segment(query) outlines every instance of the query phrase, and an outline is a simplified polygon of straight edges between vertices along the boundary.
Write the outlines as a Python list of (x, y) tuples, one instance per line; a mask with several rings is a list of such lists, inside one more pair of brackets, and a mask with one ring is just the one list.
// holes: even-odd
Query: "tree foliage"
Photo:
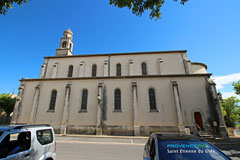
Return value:
[(19, 5), (23, 5), (21, 4), (26, 3), (29, 1), (27, 0), (0, 0), (0, 14), (5, 15), (7, 11), (11, 8), (13, 8), (13, 4), (15, 3)]
[(233, 97), (226, 98), (228, 99), (224, 99), (221, 101), (221, 105), (222, 109), (225, 122), (228, 128), (229, 127), (235, 127), (236, 122), (239, 122), (240, 120), (240, 107), (236, 104), (240, 102), (240, 100), (235, 97), (231, 96)]
[[(143, 13), (148, 10), (149, 12), (150, 10), (150, 17), (151, 19), (155, 18), (156, 20), (160, 18), (161, 16), (161, 12), (160, 10), (165, 1), (166, 0), (111, 0), (109, 1), (110, 5), (117, 6), (115, 7), (122, 8), (126, 7), (131, 10), (132, 10), (132, 13), (138, 16), (142, 16)], [(16, 4), (21, 5), (28, 2), (30, 0), (0, 0), (0, 14), (5, 15), (10, 8), (13, 8), (13, 4), (16, 3)], [(181, 2), (179, 3), (183, 5), (189, 0), (174, 0), (172, 1), (179, 2), (177, 1)]]
[[(147, 10), (151, 11), (150, 12), (150, 17), (151, 19), (155, 18), (156, 20), (160, 18), (161, 16), (161, 12), (160, 10), (165, 1), (166, 0), (110, 0), (110, 5), (117, 6), (115, 7), (122, 8), (127, 7), (127, 8), (132, 10), (132, 13), (138, 16), (142, 16), (143, 13)], [(184, 4), (189, 0), (179, 0), (181, 5), (182, 4)], [(172, 0), (177, 2), (178, 0)]]
[(4, 94), (0, 94), (0, 110), (1, 112), (5, 112), (7, 115), (8, 117), (11, 113), (12, 112), (13, 112), (14, 107), (16, 99), (17, 98), (13, 98), (11, 94), (7, 94), (3, 93)]
[(236, 83), (231, 84), (234, 86), (235, 93), (238, 95), (240, 95), (240, 80)]

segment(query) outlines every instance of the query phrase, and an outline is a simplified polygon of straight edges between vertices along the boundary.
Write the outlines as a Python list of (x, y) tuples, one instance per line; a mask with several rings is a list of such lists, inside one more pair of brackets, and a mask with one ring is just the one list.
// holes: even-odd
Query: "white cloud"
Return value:
[(240, 98), (240, 96), (236, 95), (235, 92), (221, 92), (222, 96), (223, 99), (230, 98), (228, 97), (234, 96), (238, 98), (239, 100)]
[[(240, 80), (240, 73), (233, 73), (235, 74), (231, 74), (224, 76), (217, 76), (212, 78), (216, 84), (216, 88), (219, 89), (223, 89), (224, 87), (224, 85), (232, 83), (237, 81)], [(228, 93), (232, 93), (230, 92), (225, 92)]]

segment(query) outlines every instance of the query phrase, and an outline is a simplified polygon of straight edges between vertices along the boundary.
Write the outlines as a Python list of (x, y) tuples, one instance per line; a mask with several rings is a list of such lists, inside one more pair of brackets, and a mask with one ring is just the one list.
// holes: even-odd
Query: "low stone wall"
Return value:
[[(118, 125), (112, 126), (108, 126), (104, 125), (103, 127), (102, 125), (102, 135), (124, 136), (134, 136), (134, 127), (132, 126), (116, 126)], [(140, 126), (140, 136), (148, 136), (152, 134), (157, 132), (160, 133), (179, 133), (179, 128), (176, 126)], [(95, 135), (97, 134), (97, 130), (99, 131), (99, 128), (97, 129), (96, 126), (82, 126), (68, 125), (66, 129), (66, 133), (69, 134), (88, 135)], [(195, 126), (185, 126), (185, 128), (188, 128), (190, 132), (190, 134), (198, 134), (199, 131), (197, 130)], [(228, 129), (228, 132), (230, 136), (234, 136), (234, 132), (236, 134), (237, 132), (239, 135), (240, 131), (239, 129), (236, 133), (234, 131), (234, 129), (230, 128), (232, 129)], [(55, 125), (54, 130), (56, 134), (60, 134), (60, 126), (56, 126)], [(209, 133), (210, 135), (217, 136), (219, 136), (214, 133), (213, 133), (205, 127), (205, 130), (203, 132)]]
[(162, 133), (160, 132), (164, 133), (168, 132), (169, 133), (179, 133), (179, 131), (177, 126), (140, 126), (140, 135), (143, 136), (148, 136), (152, 134), (153, 133), (159, 132)]
[[(105, 135), (124, 136), (134, 136), (134, 130), (133, 126), (103, 126), (102, 129), (102, 134)], [(173, 126), (140, 126), (140, 136), (148, 136), (152, 133), (153, 133), (157, 132), (179, 133), (178, 128), (179, 127)], [(80, 126), (68, 125), (67, 128), (67, 134), (72, 134), (89, 135), (96, 135), (96, 126)], [(54, 129), (55, 133), (59, 134), (60, 132), (60, 127), (54, 127)]]
[(123, 136), (134, 136), (134, 131), (133, 126), (104, 126), (103, 129), (103, 135), (108, 135)]
[(91, 135), (96, 135), (96, 126), (78, 126), (71, 125), (67, 126), (67, 134), (76, 134)]

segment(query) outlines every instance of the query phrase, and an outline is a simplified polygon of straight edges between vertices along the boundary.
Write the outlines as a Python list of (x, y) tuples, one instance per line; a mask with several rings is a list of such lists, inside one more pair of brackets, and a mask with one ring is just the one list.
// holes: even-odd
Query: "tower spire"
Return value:
[(63, 34), (63, 38), (62, 36), (59, 49), (56, 50), (56, 56), (69, 56), (73, 55), (72, 51), (73, 47), (73, 43), (72, 39), (73, 37), (73, 33), (70, 29), (70, 28), (66, 30), (65, 30)]

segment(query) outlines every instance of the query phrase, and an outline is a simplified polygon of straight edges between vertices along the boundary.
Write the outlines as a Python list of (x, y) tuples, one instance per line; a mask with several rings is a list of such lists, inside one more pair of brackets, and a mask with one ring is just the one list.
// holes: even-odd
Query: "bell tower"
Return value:
[(68, 29), (64, 31), (63, 36), (61, 39), (60, 45), (59, 49), (56, 49), (56, 56), (69, 56), (73, 55), (72, 51), (73, 47), (73, 40), (72, 42), (73, 35), (72, 31), (69, 29)]

